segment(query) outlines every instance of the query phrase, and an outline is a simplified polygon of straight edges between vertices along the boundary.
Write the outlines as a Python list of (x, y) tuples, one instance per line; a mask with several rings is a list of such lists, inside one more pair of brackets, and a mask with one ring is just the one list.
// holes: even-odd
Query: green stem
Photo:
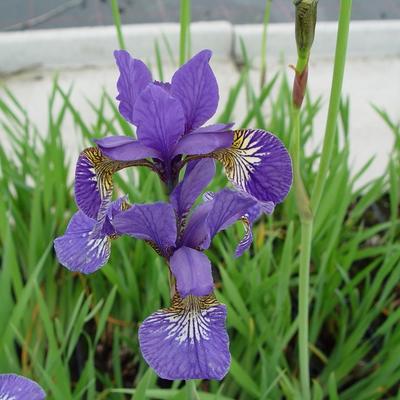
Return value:
[(336, 132), (337, 123), (342, 87), (346, 57), (349, 28), (351, 16), (352, 0), (341, 0), (340, 5), (339, 21), (338, 28), (335, 57), (330, 99), (327, 120), (320, 164), (315, 184), (313, 188), (311, 199), (312, 209), (316, 212), (319, 206), (323, 192), (329, 167), (331, 160)]
[(301, 248), (300, 255), (299, 278), (299, 287), (298, 291), (299, 299), (299, 336), (298, 338), (299, 352), (300, 378), (303, 396), (304, 400), (310, 399), (310, 390), (309, 345), (309, 297), (310, 263), (313, 229), (313, 219), (308, 220), (301, 220)]
[(186, 383), (186, 388), (187, 394), (186, 398), (189, 400), (200, 400), (200, 398), (197, 392), (196, 383), (196, 381), (194, 380), (187, 380)]
[(115, 27), (117, 32), (117, 36), (120, 49), (126, 49), (121, 27), (121, 20), (120, 16), (118, 0), (112, 0), (111, 4), (112, 6), (112, 13)]
[(190, 27), (191, 13), (190, 8), (191, 10), (191, 4), (190, 0), (181, 0), (180, 7), (180, 56), (179, 60), (181, 66), (185, 62), (190, 51)]
[(294, 180), (294, 189), (296, 201), (301, 223), (301, 241), (300, 254), (299, 277), (298, 299), (299, 303), (299, 326), (298, 345), (299, 357), (300, 379), (302, 391), (302, 400), (310, 400), (309, 349), (308, 340), (309, 308), (309, 285), (310, 263), (312, 240), (313, 216), (308, 196), (302, 180), (300, 168), (300, 109), (293, 105), (292, 110), (292, 122), (293, 130), (291, 138), (291, 153), (293, 162)]
[[(302, 392), (302, 399), (310, 400), (309, 338), (309, 303), (310, 269), (311, 250), (313, 234), (313, 223), (315, 211), (318, 209), (331, 159), (336, 130), (336, 122), (339, 109), (346, 55), (352, 0), (341, 0), (338, 32), (331, 92), (327, 122), (321, 159), (316, 181), (312, 195), (311, 204), (301, 177), (300, 148), (300, 108), (293, 104), (292, 113), (292, 121), (293, 131), (291, 141), (291, 152), (293, 160), (294, 180), (294, 188), (301, 224), (301, 241), (299, 275), (299, 333), (298, 338), (300, 377)], [(308, 56), (299, 58), (295, 70), (300, 74), (308, 65)]]

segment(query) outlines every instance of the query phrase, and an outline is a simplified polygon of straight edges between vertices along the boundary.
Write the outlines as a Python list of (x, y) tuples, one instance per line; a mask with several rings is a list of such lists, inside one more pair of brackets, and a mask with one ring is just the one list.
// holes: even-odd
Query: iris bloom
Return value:
[(0, 400), (44, 400), (46, 396), (42, 388), (35, 382), (27, 378), (18, 375), (12, 374), (0, 374)]
[[(270, 133), (260, 130), (231, 130), (233, 124), (202, 125), (215, 114), (218, 103), (218, 85), (209, 64), (211, 52), (204, 49), (176, 71), (170, 83), (153, 81), (150, 72), (142, 61), (131, 58), (126, 51), (116, 51), (115, 55), (120, 74), (117, 84), (120, 114), (129, 122), (137, 126), (137, 138), (126, 136), (109, 137), (97, 141), (97, 147), (86, 148), (78, 158), (75, 179), (75, 197), (79, 210), (72, 218), (64, 235), (55, 240), (55, 247), (59, 261), (70, 270), (86, 273), (94, 272), (106, 263), (110, 254), (111, 240), (125, 234), (147, 242), (165, 259), (172, 277), (172, 303), (170, 308), (158, 311), (145, 320), (139, 331), (141, 350), (148, 363), (162, 377), (168, 379), (222, 379), (228, 370), (230, 359), (227, 334), (225, 328), (226, 309), (214, 297), (210, 262), (204, 253), (215, 234), (240, 219), (245, 224), (245, 235), (238, 245), (235, 254), (239, 257), (252, 243), (252, 223), (263, 213), (271, 213), (276, 205), (286, 197), (292, 183), (292, 172), (290, 156), (281, 141)], [(155, 171), (165, 184), (170, 194), (169, 202), (130, 205), (124, 197), (112, 202), (114, 172), (130, 166), (143, 166)], [(215, 174), (215, 159), (222, 163), (228, 178), (236, 190), (226, 189), (214, 194), (207, 193), (204, 202), (192, 211), (192, 205)], [(179, 183), (179, 171), (186, 166), (184, 179)]]

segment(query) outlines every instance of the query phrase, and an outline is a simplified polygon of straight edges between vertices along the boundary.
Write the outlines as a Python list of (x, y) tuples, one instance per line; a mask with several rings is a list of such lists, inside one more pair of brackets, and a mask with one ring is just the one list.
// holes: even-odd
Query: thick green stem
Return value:
[(197, 392), (196, 384), (195, 380), (187, 380), (186, 383), (186, 388), (187, 394), (186, 398), (189, 400), (200, 400), (200, 398)]
[(306, 400), (310, 399), (309, 349), (308, 343), (309, 299), (309, 280), (313, 222), (313, 216), (308, 196), (302, 180), (300, 168), (300, 109), (293, 104), (292, 113), (292, 124), (293, 128), (291, 140), (291, 153), (293, 162), (294, 180), (294, 188), (297, 206), (301, 223), (301, 237), (298, 296), (299, 306), (299, 328), (298, 343), (299, 359), (300, 377), (302, 392), (302, 398)]
[(299, 297), (299, 333), (298, 340), (299, 350), (300, 378), (303, 396), (304, 400), (310, 399), (309, 347), (309, 295), (310, 263), (313, 228), (313, 218), (309, 220), (302, 220), (301, 225), (301, 249), (300, 256), (299, 279), (299, 287), (298, 291)]
[(335, 57), (333, 75), (330, 98), (328, 113), (321, 158), (316, 180), (312, 193), (311, 200), (312, 209), (316, 212), (319, 206), (323, 192), (329, 167), (331, 160), (337, 125), (337, 118), (339, 109), (342, 87), (346, 57), (349, 28), (351, 16), (352, 0), (341, 0)]
[(311, 250), (313, 234), (313, 216), (318, 208), (323, 191), (325, 182), (331, 159), (336, 130), (336, 124), (339, 108), (346, 56), (347, 44), (351, 12), (352, 0), (341, 0), (339, 22), (333, 76), (329, 108), (323, 147), (321, 159), (316, 181), (310, 201), (302, 180), (300, 170), (301, 166), (300, 159), (300, 106), (306, 89), (307, 79), (308, 54), (300, 54), (296, 67), (296, 73), (294, 89), (292, 116), (292, 123), (293, 129), (291, 141), (291, 152), (293, 160), (295, 196), (301, 222), (301, 242), (299, 276), (299, 333), (298, 337), (299, 355), (300, 377), (302, 392), (302, 399), (310, 400), (309, 338), (309, 290)]

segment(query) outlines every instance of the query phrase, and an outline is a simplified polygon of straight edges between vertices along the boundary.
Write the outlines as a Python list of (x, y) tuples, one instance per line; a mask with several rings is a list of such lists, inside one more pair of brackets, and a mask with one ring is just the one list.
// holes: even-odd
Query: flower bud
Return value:
[(294, 0), (294, 4), (296, 8), (295, 23), (296, 42), (297, 44), (298, 56), (302, 58), (308, 58), (310, 50), (314, 40), (315, 29), (317, 14), (317, 6), (318, 0)]

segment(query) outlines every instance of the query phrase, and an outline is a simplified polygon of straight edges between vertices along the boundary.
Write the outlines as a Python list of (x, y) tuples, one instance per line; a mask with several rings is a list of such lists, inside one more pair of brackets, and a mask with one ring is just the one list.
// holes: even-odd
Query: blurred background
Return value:
[[(113, 23), (108, 0), (3, 0), (0, 5), (0, 30), (8, 30), (34, 28), (38, 29), (64, 27), (109, 25)], [(224, 20), (237, 24), (262, 23), (265, 5), (263, 1), (257, 0), (200, 0), (192, 3), (192, 21), (201, 21)], [(142, 23), (179, 22), (179, 0), (122, 0), (119, 2), (122, 22), (127, 24)], [(400, 18), (400, 5), (399, 0), (354, 0), (353, 5), (353, 20), (383, 20)], [(291, 0), (274, 0), (274, 6), (271, 10), (270, 22), (293, 22), (294, 10)], [(336, 19), (338, 8), (338, 1), (332, 0), (319, 0), (319, 21), (332, 21)]]

